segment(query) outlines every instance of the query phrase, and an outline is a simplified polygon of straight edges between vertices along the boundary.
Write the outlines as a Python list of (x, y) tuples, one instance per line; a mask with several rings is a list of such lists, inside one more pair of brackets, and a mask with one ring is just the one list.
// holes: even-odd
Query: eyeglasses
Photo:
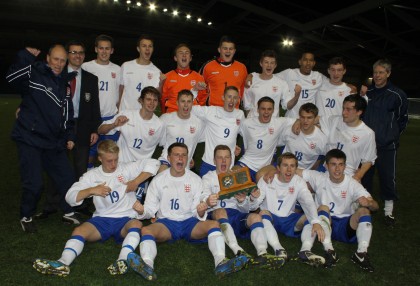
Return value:
[(77, 55), (75, 54), (82, 56), (86, 53), (83, 51), (69, 51), (68, 53), (73, 55)]

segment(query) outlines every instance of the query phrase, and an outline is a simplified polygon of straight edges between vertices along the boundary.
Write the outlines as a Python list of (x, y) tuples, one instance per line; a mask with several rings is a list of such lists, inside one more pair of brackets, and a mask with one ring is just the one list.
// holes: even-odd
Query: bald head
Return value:
[(52, 70), (55, 75), (59, 75), (62, 72), (67, 60), (67, 53), (65, 49), (62, 45), (53, 45), (49, 50), (47, 57), (47, 63), (48, 65)]

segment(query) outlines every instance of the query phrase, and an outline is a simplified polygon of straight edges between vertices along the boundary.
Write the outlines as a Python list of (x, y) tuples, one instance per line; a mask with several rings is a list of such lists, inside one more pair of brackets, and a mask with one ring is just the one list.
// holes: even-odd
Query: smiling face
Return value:
[(47, 55), (47, 63), (55, 75), (60, 75), (63, 70), (66, 64), (67, 58), (67, 53), (63, 46), (56, 46), (55, 47), (51, 49), (50, 54)]
[(75, 70), (80, 68), (84, 61), (85, 57), (85, 52), (83, 46), (77, 45), (70, 45), (68, 48), (68, 62), (69, 66)]
[(389, 77), (391, 73), (390, 71), (388, 72), (385, 67), (379, 65), (375, 67), (373, 71), (373, 79), (375, 83), (375, 86), (379, 88), (383, 87), (387, 84), (388, 78)]
[(217, 150), (216, 154), (215, 155), (214, 162), (216, 166), (216, 170), (217, 174), (224, 173), (228, 171), (231, 165), (232, 158), (230, 150)]
[(329, 175), (330, 180), (335, 183), (339, 183), (343, 181), (344, 179), (344, 172), (346, 164), (344, 159), (340, 158), (331, 158), (326, 164)]
[(276, 167), (278, 172), (278, 179), (283, 183), (289, 183), (292, 179), (295, 174), (297, 167), (297, 162), (296, 158), (283, 158), (280, 164)]
[(343, 103), (343, 109), (342, 114), (343, 118), (343, 122), (350, 126), (355, 126), (359, 122), (362, 111), (357, 111), (355, 107), (355, 102), (354, 102), (347, 101)]
[(158, 97), (151, 93), (147, 93), (144, 97), (145, 98), (140, 98), (139, 101), (141, 104), (143, 109), (148, 113), (154, 113), (154, 112), (156, 109), (159, 102)]
[(171, 166), (170, 168), (170, 172), (172, 176), (177, 177), (184, 175), (187, 164), (188, 156), (188, 152), (187, 148), (177, 146), (172, 148), (170, 154), (168, 154), (168, 160)]
[(110, 41), (98, 41), (98, 43), (96, 47), (95, 46), (95, 51), (97, 54), (97, 63), (100, 64), (105, 65), (109, 63), (110, 57), (114, 50)]
[(174, 59), (177, 63), (177, 68), (180, 69), (185, 69), (189, 68), (190, 63), (192, 59), (192, 57), (191, 52), (189, 48), (185, 46), (180, 46), (176, 51), (176, 55), (175, 53)]

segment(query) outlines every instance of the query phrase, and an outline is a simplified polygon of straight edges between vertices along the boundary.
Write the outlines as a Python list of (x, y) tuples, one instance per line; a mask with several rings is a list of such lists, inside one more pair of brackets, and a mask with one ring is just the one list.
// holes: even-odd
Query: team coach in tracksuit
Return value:
[(66, 149), (72, 149), (74, 145), (73, 118), (73, 106), (71, 102), (68, 84), (69, 78), (63, 78), (61, 75), (67, 59), (67, 53), (63, 46), (55, 45), (50, 48), (47, 57), (47, 62), (34, 61), (41, 51), (34, 48), (27, 48), (19, 52), (15, 63), (11, 65), (6, 76), (6, 80), (17, 88), (22, 97), (19, 111), (13, 128), (11, 137), (16, 142), (19, 157), (22, 191), (20, 210), (21, 225), (24, 231), (31, 233), (36, 232), (36, 227), (32, 219), (36, 209), (43, 187), (42, 171), (45, 170), (57, 187), (61, 197), (60, 206), (64, 213), (72, 213), (72, 208), (64, 201), (64, 196), (74, 181), (74, 174), (66, 154)]
[[(370, 169), (363, 178), (362, 183), (371, 194), (375, 167), (378, 171), (380, 186), (380, 197), (384, 202), (385, 225), (392, 226), (396, 223), (393, 215), (394, 201), (398, 199), (396, 188), (396, 170), (397, 150), (399, 146), (399, 141), (401, 133), (405, 130), (408, 122), (408, 103), (407, 96), (404, 91), (389, 82), (389, 77), (391, 73), (391, 63), (386, 59), (380, 59), (373, 64), (373, 84), (367, 89), (366, 94), (368, 102), (366, 111), (363, 116), (363, 121), (375, 132), (375, 136), (377, 149), (377, 158), (374, 165)], [(361, 88), (366, 90), (366, 86)]]

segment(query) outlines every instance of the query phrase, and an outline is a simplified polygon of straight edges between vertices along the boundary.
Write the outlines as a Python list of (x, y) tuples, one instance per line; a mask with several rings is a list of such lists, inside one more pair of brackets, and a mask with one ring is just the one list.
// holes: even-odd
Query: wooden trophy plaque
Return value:
[(218, 175), (219, 182), (220, 188), (219, 195), (219, 199), (224, 199), (232, 197), (237, 193), (243, 192), (248, 195), (257, 187), (255, 183), (251, 180), (250, 172), (248, 167), (242, 167), (231, 171), (231, 172), (227, 173), (223, 173)]

